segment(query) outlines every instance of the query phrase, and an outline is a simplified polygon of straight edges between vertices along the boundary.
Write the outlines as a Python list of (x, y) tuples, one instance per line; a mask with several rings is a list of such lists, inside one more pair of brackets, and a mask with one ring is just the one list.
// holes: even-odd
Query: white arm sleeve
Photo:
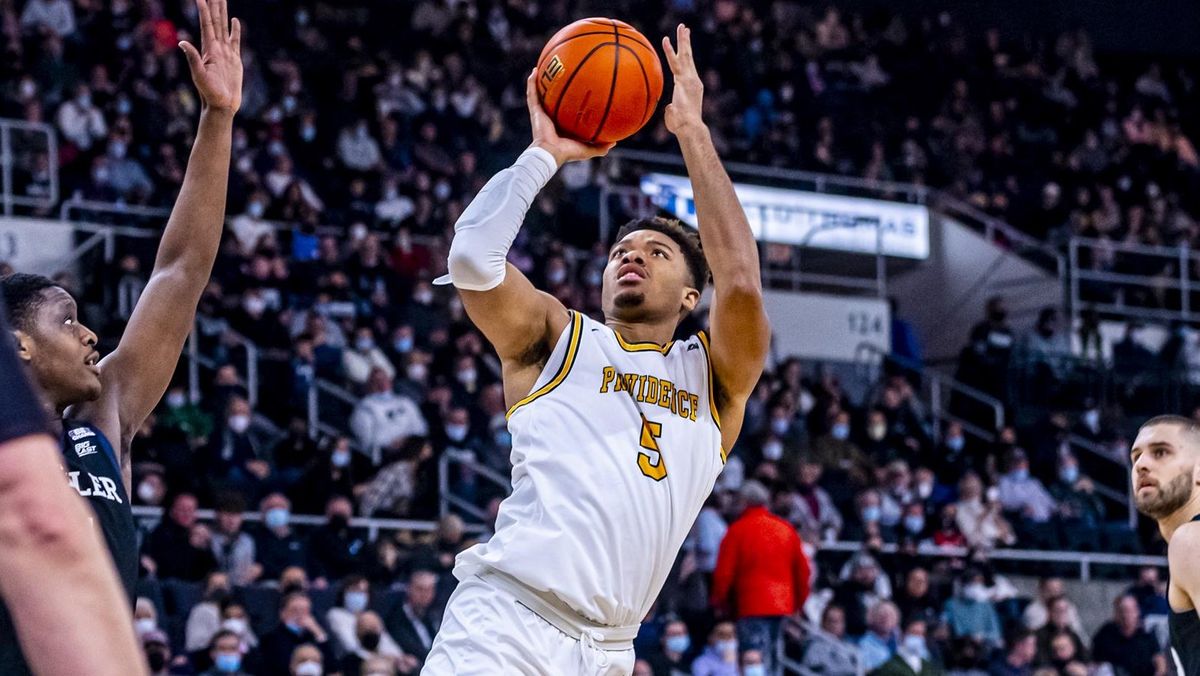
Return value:
[(498, 173), (487, 183), (458, 219), (448, 258), (449, 274), (434, 281), (440, 284), (451, 283), (461, 290), (486, 291), (494, 288), (504, 281), (507, 254), (535, 197), (557, 170), (557, 163), (549, 152), (540, 148), (528, 148), (512, 166)]

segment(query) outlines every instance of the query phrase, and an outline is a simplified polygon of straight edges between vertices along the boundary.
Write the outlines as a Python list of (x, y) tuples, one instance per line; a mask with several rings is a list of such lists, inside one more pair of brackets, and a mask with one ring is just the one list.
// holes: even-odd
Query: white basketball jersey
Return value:
[(613, 330), (576, 312), (529, 395), (509, 409), (513, 492), (500, 506), (494, 537), (458, 555), (459, 578), (485, 565), (508, 574), (537, 591), (551, 592), (585, 618), (602, 625), (625, 626), (640, 624), (659, 592), (679, 550), (724, 464), (707, 337), (703, 333), (663, 346), (648, 343), (628, 344)]

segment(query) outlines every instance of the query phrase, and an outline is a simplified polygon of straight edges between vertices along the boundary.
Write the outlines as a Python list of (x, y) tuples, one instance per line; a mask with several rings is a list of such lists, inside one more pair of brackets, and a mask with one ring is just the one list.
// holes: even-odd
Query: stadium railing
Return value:
[(1068, 262), (1066, 279), (1072, 317), (1077, 323), (1083, 310), (1091, 308), (1103, 316), (1132, 320), (1145, 320), (1163, 323), (1176, 320), (1190, 322), (1200, 321), (1200, 314), (1195, 307), (1200, 298), (1192, 295), (1200, 292), (1200, 252), (1185, 246), (1155, 246), (1073, 236), (1067, 243)]
[[(12, 118), (0, 118), (0, 201), (3, 205), (3, 214), (7, 216), (13, 215), (16, 207), (25, 207), (42, 210), (50, 210), (59, 202), (58, 143), (57, 133), (52, 125), (45, 123), (34, 123)], [(16, 182), (19, 172), (23, 172), (25, 177), (31, 179), (33, 172), (32, 158), (43, 153), (47, 161), (48, 180), (47, 195), (31, 195), (27, 191), (18, 193)]]
[(803, 655), (808, 646), (814, 643), (822, 644), (833, 652), (843, 655), (853, 668), (855, 676), (863, 676), (865, 670), (860, 651), (854, 646), (824, 631), (812, 621), (795, 616), (784, 617), (783, 629), (777, 649), (780, 654), (778, 663), (782, 665), (784, 672), (801, 676), (821, 676), (820, 672), (809, 669), (800, 662), (788, 656), (788, 644), (795, 644), (798, 649), (794, 654)]
[[(403, 531), (433, 532), (437, 527), (437, 522), (424, 520), (369, 518), (354, 517), (348, 522), (351, 527), (364, 529), (373, 543), (381, 533)], [(132, 510), (135, 518), (144, 530), (148, 530), (161, 521), (165, 513), (163, 507), (143, 506), (133, 506)], [(293, 525), (310, 526), (318, 526), (327, 522), (327, 517), (320, 515), (292, 514), (288, 522)], [(197, 509), (196, 514), (197, 519), (208, 522), (215, 522), (216, 512), (211, 509)], [(262, 513), (257, 511), (247, 511), (242, 514), (244, 521), (252, 523), (260, 523), (264, 520)], [(475, 534), (486, 532), (486, 526), (468, 523), (463, 527), (466, 533)]]

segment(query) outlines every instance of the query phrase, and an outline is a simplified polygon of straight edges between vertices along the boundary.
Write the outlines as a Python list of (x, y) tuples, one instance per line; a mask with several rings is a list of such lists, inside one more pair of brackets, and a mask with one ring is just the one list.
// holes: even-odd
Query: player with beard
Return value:
[[(165, 392), (194, 321), (195, 309), (209, 277), (222, 234), (230, 161), (233, 118), (241, 102), (242, 76), (239, 21), (229, 19), (226, 0), (197, 0), (202, 52), (187, 42), (181, 42), (201, 103), (200, 120), (187, 170), (174, 208), (164, 230), (153, 271), (115, 350), (101, 360), (96, 348), (97, 336), (78, 320), (76, 302), (66, 290), (43, 276), (19, 274), (0, 279), (0, 291), (11, 315), (17, 353), (43, 394), (43, 404), (63, 442), (62, 458), (67, 470), (67, 482), (91, 505), (94, 522), (103, 535), (130, 605), (137, 576), (137, 543), (129, 499), (131, 476), (129, 457), (131, 439)], [(29, 673), (7, 612), (0, 608), (0, 671), (6, 675)]]
[(1175, 661), (1180, 674), (1200, 674), (1200, 617), (1197, 605), (1200, 601), (1200, 489), (1200, 424), (1190, 418), (1165, 414), (1149, 420), (1141, 427), (1131, 450), (1132, 476), (1136, 506), (1142, 513), (1155, 519), (1168, 546), (1170, 580), (1168, 589), (1170, 638)]

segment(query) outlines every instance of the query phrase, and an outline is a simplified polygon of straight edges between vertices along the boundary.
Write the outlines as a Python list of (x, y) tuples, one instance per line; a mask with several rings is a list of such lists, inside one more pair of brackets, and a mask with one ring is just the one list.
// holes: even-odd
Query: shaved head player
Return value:
[[(228, 17), (226, 0), (196, 0), (200, 20), (201, 52), (187, 42), (180, 43), (202, 104), (199, 126), (179, 196), (162, 236), (154, 269), (116, 349), (102, 360), (96, 350), (97, 336), (80, 322), (75, 301), (66, 290), (41, 276), (19, 274), (0, 279), (0, 290), (10, 313), (17, 352), (43, 393), (45, 407), (61, 435), (68, 482), (91, 505), (96, 525), (102, 531), (130, 604), (137, 575), (137, 549), (129, 500), (131, 473), (128, 454), (133, 436), (160, 399), (172, 378), (185, 340), (193, 325), (195, 310), (217, 254), (223, 224), (231, 150), (232, 122), (241, 100), (240, 24)], [(0, 670), (6, 675), (30, 673), (16, 642), (9, 613), (0, 612)]]
[(1168, 546), (1170, 579), (1168, 597), (1171, 613), (1169, 619), (1170, 637), (1176, 664), (1180, 674), (1200, 674), (1200, 532), (1200, 424), (1186, 417), (1167, 415), (1151, 419), (1141, 427), (1131, 450), (1132, 476), (1136, 507), (1143, 513), (1155, 519)]
[[(459, 291), (466, 311), (500, 355), (512, 438), (512, 495), (501, 504), (493, 538), (458, 555), (454, 575), (460, 579), (424, 667), (423, 674), (625, 675), (634, 669), (633, 637), (658, 593), (740, 430), (746, 400), (762, 373), (770, 332), (763, 306), (756, 242), (701, 117), (702, 86), (693, 61), (688, 29), (678, 27), (676, 52), (664, 38), (664, 50), (676, 83), (664, 120), (680, 145), (694, 189), (699, 235), (674, 220), (644, 219), (622, 226), (610, 251), (602, 282), (603, 323), (566, 308), (555, 297), (537, 290), (505, 257), (533, 198), (563, 163), (601, 155), (608, 150), (561, 138), (538, 102), (533, 73), (527, 81), (527, 104), (532, 118), (533, 142), (511, 167), (493, 177), (458, 220), (449, 258), (449, 278)], [(711, 269), (714, 292), (709, 317), (710, 331), (671, 341), (682, 319), (697, 307)]]

